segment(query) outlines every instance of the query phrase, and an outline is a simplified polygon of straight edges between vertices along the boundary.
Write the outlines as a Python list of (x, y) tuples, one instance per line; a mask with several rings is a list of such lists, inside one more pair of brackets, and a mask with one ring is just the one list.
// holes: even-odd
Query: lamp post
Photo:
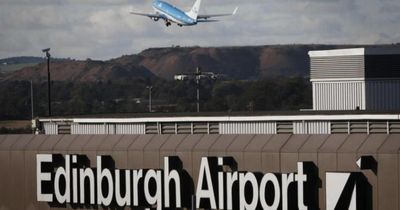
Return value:
[(150, 114), (152, 111), (152, 88), (154, 87), (150, 86), (145, 87), (148, 89), (149, 89), (149, 108), (148, 106), (149, 109)]
[(51, 92), (50, 75), (50, 58), (51, 56), (49, 52), (50, 50), (50, 48), (47, 48), (42, 50), (43, 53), (46, 53), (47, 61), (47, 65), (48, 81), (48, 116), (51, 116)]

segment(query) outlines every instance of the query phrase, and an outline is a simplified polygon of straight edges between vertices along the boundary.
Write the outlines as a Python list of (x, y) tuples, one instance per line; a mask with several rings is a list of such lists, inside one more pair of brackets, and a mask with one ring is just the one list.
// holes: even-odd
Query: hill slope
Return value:
[[(122, 65), (117, 63), (109, 62), (87, 60), (85, 61), (66, 61), (51, 63), (51, 79), (55, 81), (65, 81), (86, 82), (107, 81), (111, 80), (116, 81), (126, 80), (128, 81), (135, 78), (154, 77), (154, 76), (150, 71), (143, 67), (132, 64)], [(43, 63), (32, 67), (28, 67), (5, 76), (4, 80), (27, 80), (40, 81), (47, 80), (47, 64)]]
[(23, 56), (19, 57), (12, 57), (8, 58), (0, 59), (0, 63), (3, 64), (9, 64), (7, 65), (15, 64), (19, 64), (36, 63), (40, 63), (46, 61), (46, 59), (45, 58), (29, 56)]
[[(133, 78), (146, 78), (154, 76), (154, 75), (165, 79), (172, 80), (174, 75), (183, 73), (194, 72), (197, 66), (201, 67), (202, 71), (212, 72), (226, 75), (229, 79), (249, 80), (253, 80), (278, 76), (295, 76), (308, 77), (310, 67), (308, 53), (311, 50), (319, 50), (343, 48), (357, 47), (359, 46), (343, 45), (277, 45), (273, 46), (234, 47), (204, 48), (199, 47), (175, 48), (154, 48), (145, 50), (138, 54), (124, 56), (106, 61), (91, 61), (93, 60), (79, 61), (67, 60), (56, 62), (52, 62), (52, 79), (62, 81), (88, 81), (129, 80)], [(40, 64), (33, 67), (27, 67), (13, 73), (3, 76), (5, 80), (41, 80), (46, 78), (46, 64)]]
[(275, 46), (260, 46), (238, 47), (222, 47), (216, 48), (212, 47), (208, 48), (193, 47), (183, 48), (154, 48), (146, 50), (136, 55), (123, 56), (112, 61), (124, 65), (129, 63), (133, 63), (144, 66), (158, 76), (167, 79), (172, 79), (174, 75), (189, 72), (194, 72), (197, 66), (201, 67), (202, 71), (210, 71), (216, 73), (223, 74), (233, 79), (256, 79), (280, 76), (296, 76), (309, 77), (309, 61), (308, 52), (311, 50), (320, 50), (341, 48), (350, 46), (318, 45), (277, 45)]
[(9, 73), (14, 71), (19, 70), (25, 67), (27, 67), (34, 66), (45, 61), (45, 59), (44, 58), (36, 57), (25, 56), (21, 57), (14, 57), (2, 59), (0, 59), (0, 74), (4, 74)]

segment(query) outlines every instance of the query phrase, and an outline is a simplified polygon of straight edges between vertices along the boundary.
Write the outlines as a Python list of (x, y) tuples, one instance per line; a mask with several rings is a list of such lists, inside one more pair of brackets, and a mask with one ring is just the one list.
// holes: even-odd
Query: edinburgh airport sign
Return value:
[[(215, 209), (264, 209), (271, 210), (280, 209), (285, 210), (294, 208), (301, 210), (314, 209), (318, 207), (318, 171), (312, 162), (297, 162), (297, 172), (287, 173), (268, 173), (237, 171), (237, 165), (233, 157), (205, 157), (201, 159), (196, 187), (194, 187), (193, 179), (182, 167), (182, 163), (178, 157), (164, 157), (164, 169), (116, 169), (113, 160), (110, 156), (97, 156), (95, 167), (91, 167), (90, 162), (85, 155), (72, 155), (38, 154), (36, 158), (37, 164), (37, 201), (57, 205), (64, 205), (69, 204), (78, 206), (99, 205), (110, 207), (121, 207), (125, 206), (151, 208), (159, 210), (166, 208), (188, 208), (195, 203), (196, 208)], [(344, 206), (348, 209), (357, 209), (358, 199), (366, 190), (362, 188), (360, 173), (352, 173), (327, 173), (327, 185), (332, 185), (332, 189), (327, 191), (330, 200), (327, 204), (327, 209), (333, 209), (340, 206)]]

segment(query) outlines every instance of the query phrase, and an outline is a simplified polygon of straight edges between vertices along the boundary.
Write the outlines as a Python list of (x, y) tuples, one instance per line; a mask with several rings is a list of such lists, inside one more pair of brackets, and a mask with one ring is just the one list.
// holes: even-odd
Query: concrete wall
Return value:
[[(316, 165), (321, 183), (318, 190), (319, 206), (321, 210), (325, 209), (325, 172), (362, 172), (372, 187), (372, 209), (376, 210), (399, 209), (400, 193), (400, 161), (399, 157), (400, 141), (400, 135), (375, 134), (371, 135), (362, 134), (302, 135), (280, 134), (282, 135), (57, 135), (53, 136), (45, 135), (0, 135), (0, 209), (52, 209), (49, 204), (36, 201), (36, 154), (86, 154), (92, 163), (96, 162), (96, 155), (110, 155), (115, 160), (116, 168), (125, 169), (163, 168), (163, 156), (179, 156), (185, 169), (197, 183), (201, 157), (214, 156), (231, 156), (237, 161), (239, 171), (268, 172), (286, 173), (297, 172), (297, 161), (311, 161)], [(369, 155), (374, 157), (378, 164), (376, 173), (370, 170), (360, 170), (356, 164), (357, 159), (363, 155)], [(73, 209), (68, 205), (64, 208), (57, 207), (53, 209)]]

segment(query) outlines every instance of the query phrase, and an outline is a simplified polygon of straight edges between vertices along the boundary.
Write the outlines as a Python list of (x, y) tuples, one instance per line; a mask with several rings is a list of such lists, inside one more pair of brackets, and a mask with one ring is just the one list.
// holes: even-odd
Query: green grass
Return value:
[(8, 65), (0, 64), (0, 73), (10, 73), (21, 69), (25, 67), (34, 66), (38, 64), (36, 63), (26, 63), (24, 64), (12, 64)]

